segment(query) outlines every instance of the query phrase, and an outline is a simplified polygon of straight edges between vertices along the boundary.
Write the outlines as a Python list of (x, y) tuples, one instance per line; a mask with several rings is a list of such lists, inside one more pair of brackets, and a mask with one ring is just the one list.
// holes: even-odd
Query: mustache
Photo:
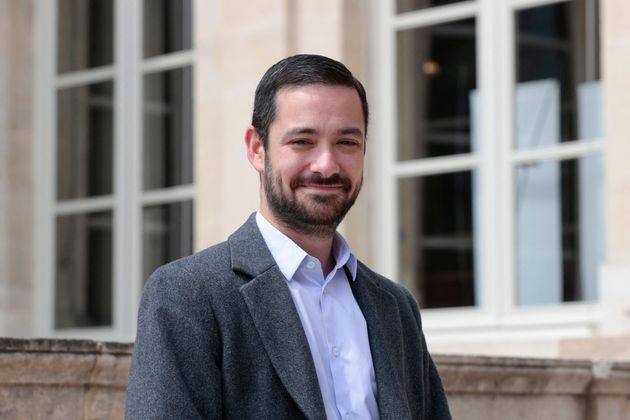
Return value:
[(342, 176), (339, 174), (335, 174), (330, 177), (323, 177), (317, 174), (312, 174), (312, 175), (296, 177), (291, 181), (290, 185), (292, 189), (296, 189), (300, 185), (304, 184), (323, 185), (340, 185), (344, 190), (349, 191), (352, 187), (352, 182), (346, 177)]

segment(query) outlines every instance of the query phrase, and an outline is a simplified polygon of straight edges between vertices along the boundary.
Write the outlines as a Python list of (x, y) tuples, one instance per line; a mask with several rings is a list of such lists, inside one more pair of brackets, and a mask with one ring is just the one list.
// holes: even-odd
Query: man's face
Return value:
[(357, 93), (352, 87), (319, 85), (308, 85), (280, 90), (276, 96), (276, 116), (269, 129), (268, 143), (264, 158), (263, 185), (263, 206), (269, 209), (278, 222), (294, 230), (305, 234), (323, 236), (331, 235), (353, 204), (362, 186), (365, 140), (365, 129), (361, 103)]

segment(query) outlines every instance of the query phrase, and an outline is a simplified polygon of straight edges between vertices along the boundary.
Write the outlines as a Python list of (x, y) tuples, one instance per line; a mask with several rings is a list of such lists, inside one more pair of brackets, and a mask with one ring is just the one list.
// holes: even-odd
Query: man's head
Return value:
[(367, 131), (369, 114), (368, 105), (365, 89), (359, 80), (355, 78), (345, 65), (337, 61), (324, 56), (318, 55), (301, 54), (286, 58), (271, 66), (263, 76), (256, 89), (251, 125), (255, 128), (262, 141), (265, 148), (267, 147), (269, 127), (275, 118), (276, 112), (276, 95), (282, 89), (316, 84), (334, 86), (345, 86), (355, 89), (360, 99), (363, 113), (365, 134)]
[(323, 237), (331, 236), (356, 199), (362, 185), (368, 109), (363, 87), (342, 64), (322, 56), (296, 56), (283, 60), (268, 70), (257, 88), (253, 123), (247, 130), (245, 135), (249, 160), (261, 176), (261, 213), (271, 221), (298, 233)]

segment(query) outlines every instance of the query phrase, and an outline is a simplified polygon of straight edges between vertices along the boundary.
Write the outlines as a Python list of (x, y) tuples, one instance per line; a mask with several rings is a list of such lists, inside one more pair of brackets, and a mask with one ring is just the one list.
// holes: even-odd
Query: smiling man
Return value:
[(351, 419), (451, 419), (440, 379), (426, 347), (417, 306), (407, 289), (369, 270), (356, 257), (336, 228), (354, 203), (362, 186), (368, 119), (368, 106), (364, 88), (342, 63), (318, 55), (297, 55), (278, 62), (265, 73), (256, 91), (252, 123), (245, 131), (247, 157), (261, 178), (261, 208), (225, 242), (160, 268), (151, 277), (143, 293), (127, 394), (126, 417), (132, 419), (162, 418)]

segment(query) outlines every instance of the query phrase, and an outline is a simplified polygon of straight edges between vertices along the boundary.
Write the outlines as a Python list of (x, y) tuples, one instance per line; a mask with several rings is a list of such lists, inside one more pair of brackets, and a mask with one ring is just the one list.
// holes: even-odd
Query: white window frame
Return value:
[[(398, 279), (398, 195), (397, 181), (405, 177), (437, 174), (459, 170), (478, 169), (480, 214), (474, 216), (480, 221), (475, 241), (484, 243), (475, 260), (479, 276), (475, 276), (477, 303), (476, 307), (423, 309), (424, 329), (433, 341), (507, 337), (534, 331), (537, 337), (562, 335), (583, 336), (590, 334), (597, 324), (598, 318), (595, 303), (575, 302), (541, 306), (517, 306), (515, 299), (516, 292), (515, 257), (514, 170), (517, 163), (578, 158), (604, 151), (603, 139), (582, 139), (535, 150), (513, 150), (514, 143), (515, 29), (515, 11), (574, 0), (471, 0), (396, 15), (396, 0), (372, 0), (370, 5), (371, 85), (371, 105), (375, 116), (371, 130), (372, 154), (368, 157), (371, 174), (372, 243), (375, 268), (390, 278)], [(468, 18), (476, 18), (477, 86), (480, 96), (480, 147), (476, 153), (398, 162), (396, 158), (397, 135), (396, 118), (396, 32), (400, 30), (433, 25)]]
[[(34, 328), (37, 335), (64, 338), (88, 338), (102, 340), (133, 340), (135, 336), (136, 319), (143, 281), (142, 264), (142, 212), (145, 205), (167, 204), (195, 199), (195, 183), (175, 187), (144, 191), (142, 183), (143, 111), (143, 77), (148, 74), (195, 65), (195, 48), (144, 59), (142, 50), (143, 0), (114, 0), (114, 64), (57, 75), (57, 1), (36, 0), (35, 7), (35, 90), (37, 97), (35, 113), (35, 163), (34, 167), (36, 215), (35, 244), (35, 297)], [(105, 327), (69, 328), (56, 329), (54, 325), (55, 313), (55, 239), (56, 219), (58, 215), (77, 214), (97, 210), (113, 210), (112, 325)], [(56, 124), (56, 97), (58, 89), (84, 85), (101, 81), (114, 81), (113, 195), (94, 198), (85, 198), (57, 202), (56, 195)]]

